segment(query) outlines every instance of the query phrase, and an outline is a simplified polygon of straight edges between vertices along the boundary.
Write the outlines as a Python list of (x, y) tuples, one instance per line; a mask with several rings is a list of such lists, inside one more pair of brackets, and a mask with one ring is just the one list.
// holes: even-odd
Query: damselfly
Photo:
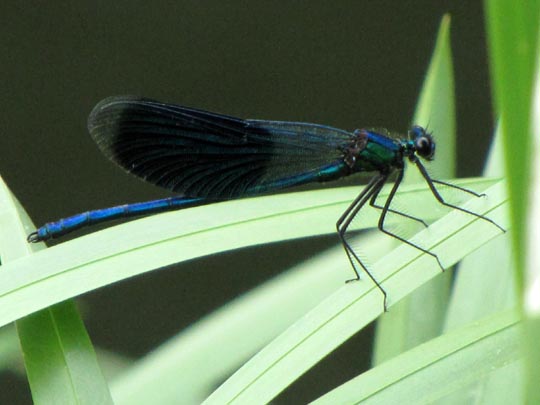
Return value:
[[(436, 188), (437, 183), (480, 197), (477, 192), (430, 178), (420, 158), (429, 161), (435, 157), (435, 143), (433, 137), (422, 127), (414, 125), (405, 137), (393, 137), (381, 131), (359, 129), (352, 132), (310, 123), (242, 119), (196, 109), (130, 96), (106, 98), (96, 106), (89, 116), (88, 127), (91, 136), (105, 155), (128, 172), (146, 181), (180, 194), (175, 197), (90, 211), (46, 224), (28, 236), (29, 243), (59, 237), (82, 227), (124, 217), (131, 217), (261, 194), (307, 183), (332, 181), (360, 172), (372, 172), (376, 173), (337, 221), (337, 231), (355, 273), (355, 280), (361, 278), (356, 263), (362, 268), (384, 295), (386, 308), (386, 293), (352, 248), (347, 233), (352, 221), (366, 203), (381, 211), (378, 223), (379, 230), (433, 257), (443, 269), (438, 256), (385, 228), (385, 219), (389, 212), (406, 217), (426, 225), (423, 220), (391, 208), (391, 203), (403, 179), (406, 159), (415, 165), (427, 183), (434, 196), (441, 204), (488, 221), (503, 231), (501, 227), (490, 219), (445, 201)], [(377, 204), (377, 198), (383, 186), (391, 175), (395, 176), (394, 183), (383, 205)]]

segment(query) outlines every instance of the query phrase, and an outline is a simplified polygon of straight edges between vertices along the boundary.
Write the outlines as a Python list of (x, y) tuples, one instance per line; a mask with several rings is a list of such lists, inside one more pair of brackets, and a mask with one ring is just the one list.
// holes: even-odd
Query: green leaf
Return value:
[[(514, 282), (511, 252), (510, 232), (493, 240), (463, 260), (460, 264), (454, 284), (445, 326), (445, 331), (453, 330), (461, 326), (505, 310), (516, 307), (517, 301)], [(522, 385), (521, 373), (515, 373), (512, 369), (502, 368), (446, 398), (443, 403), (451, 404), (467, 402), (473, 395), (479, 403), (493, 403), (493, 399), (502, 398), (508, 398), (508, 402), (515, 402)], [(504, 176), (504, 164), (502, 154), (502, 146), (500, 130), (500, 125), (495, 136), (484, 172), (484, 176)]]
[[(219, 252), (258, 244), (335, 232), (335, 220), (360, 191), (358, 187), (345, 188), (285, 194), (220, 203), (156, 215), (103, 230), (6, 263), (0, 273), (0, 326), (6, 324), (38, 310), (102, 286), (175, 263)], [(427, 198), (430, 191), (423, 185), (404, 186), (399, 194), (401, 203), (405, 209), (412, 207), (426, 213), (427, 220), (441, 215), (433, 198)], [(362, 218), (361, 227), (366, 228), (374, 227), (380, 211), (368, 210)], [(493, 183), (493, 180), (480, 179), (458, 182), (466, 187), (482, 187)], [(381, 193), (381, 198), (385, 198), (389, 190), (387, 186)], [(347, 272), (344, 279), (351, 276)]]
[(10, 325), (0, 329), (0, 370), (5, 371), (9, 369), (17, 373), (22, 366), (22, 361), (19, 343), (15, 328)]
[[(487, 27), (494, 96), (496, 111), (501, 117), (506, 167), (507, 171), (510, 200), (510, 210), (513, 227), (512, 239), (514, 251), (516, 286), (525, 293), (523, 301), (526, 317), (524, 343), (527, 363), (526, 384), (526, 403), (540, 403), (540, 388), (538, 384), (540, 377), (540, 350), (538, 343), (540, 335), (540, 260), (537, 253), (540, 222), (540, 177), (538, 173), (540, 169), (540, 149), (538, 117), (539, 100), (538, 91), (539, 35), (540, 1), (536, 0), (522, 2), (486, 0)], [(537, 94), (533, 101), (535, 89)]]
[[(450, 393), (461, 390), (481, 378), (496, 370), (515, 362), (520, 359), (520, 331), (518, 326), (519, 316), (516, 311), (504, 312), (433, 339), (365, 373), (330, 392), (313, 403), (318, 405), (344, 403), (382, 404), (395, 403), (399, 397), (399, 403), (433, 403)], [(460, 403), (471, 403), (471, 396), (468, 401)]]
[(112, 400), (105, 380), (97, 363), (93, 348), (74, 302), (68, 301), (33, 314), (17, 322), (17, 328), (25, 361), (26, 370), (32, 393), (32, 397), (35, 404), (113, 404)]
[[(247, 245), (326, 232), (334, 232), (334, 220), (359, 191), (357, 187), (273, 196), (226, 203), (158, 215), (104, 230), (7, 263), (0, 274), (0, 320), (5, 323), (81, 293), (115, 281), (169, 264), (199, 256)], [(428, 220), (440, 215), (428, 189), (423, 185), (403, 186), (400, 192), (400, 201), (404, 209), (421, 209), (427, 216)], [(489, 185), (497, 184), (494, 180), (481, 179), (459, 181), (462, 186), (482, 189)], [(361, 223), (365, 227), (373, 227), (378, 217), (378, 211), (368, 210)], [(381, 292), (374, 292), (375, 302), (373, 316), (381, 312), (382, 306)], [(349, 277), (350, 268), (342, 262), (339, 284)], [(246, 357), (246, 352), (225, 363), (230, 367), (242, 361)], [(246, 342), (240, 336), (232, 333), (229, 341)], [(297, 318), (307, 309), (305, 305), (297, 310)], [(211, 342), (219, 341), (220, 336), (216, 333)], [(251, 332), (254, 328), (253, 320), (247, 327)], [(388, 188), (384, 188), (381, 197), (387, 196)], [(401, 259), (395, 257), (394, 264), (401, 263)], [(272, 336), (272, 332), (262, 336), (266, 339)], [(236, 209), (231, 210), (229, 204), (235, 204)], [(194, 355), (195, 364), (201, 358)], [(296, 291), (300, 290), (297, 277)], [(206, 243), (210, 237), (215, 243)], [(275, 207), (288, 207), (279, 211)], [(311, 307), (316, 303), (312, 301), (307, 307)], [(124, 235), (131, 235), (126, 241)], [(290, 286), (287, 295), (291, 296)], [(200, 349), (206, 351), (207, 345)], [(238, 204), (245, 205), (239, 209)]]
[[(450, 179), (455, 173), (455, 126), (455, 114), (454, 83), (450, 39), (450, 18), (447, 14), (442, 19), (435, 47), (420, 95), (413, 122), (429, 128), (433, 133), (437, 144), (436, 159), (429, 163), (429, 168), (435, 175)], [(388, 314), (380, 319), (377, 324), (373, 363), (378, 364), (441, 333), (451, 282), (451, 272), (440, 275), (410, 295)], [(407, 171), (407, 180), (411, 182), (424, 182), (418, 170), (412, 167)]]
[[(337, 246), (297, 265), (293, 268), (227, 304), (158, 347), (111, 383), (111, 390), (116, 404), (151, 403), (174, 403), (181, 396), (186, 403), (200, 403), (215, 387), (216, 381), (222, 381), (261, 348), (321, 301), (343, 286), (346, 273), (350, 266), (341, 246)], [(371, 249), (386, 244), (380, 243), (384, 236), (377, 232), (368, 232), (365, 247)]]
[[(370, 283), (348, 283), (321, 303), (257, 354), (207, 399), (206, 404), (267, 402), (330, 352), (382, 313), (383, 309), (380, 291)], [(449, 267), (494, 237), (500, 236), (500, 230), (486, 221), (458, 212), (451, 212), (428, 228), (413, 237), (412, 241), (438, 254), (445, 266)], [(393, 305), (419, 286), (440, 273), (439, 267), (430, 256), (422, 254), (407, 245), (400, 246), (371, 266), (374, 275), (388, 292), (390, 311)], [(490, 199), (475, 199), (464, 206), (468, 209), (488, 216), (499, 223), (505, 225), (506, 201), (505, 187), (502, 181), (485, 191)]]
[(518, 287), (522, 287), (526, 240), (525, 233), (529, 185), (529, 174), (531, 169), (532, 143), (531, 113), (532, 109), (534, 73), (537, 66), (538, 34), (540, 15), (540, 1), (517, 2), (508, 0), (486, 0), (487, 28), (493, 89), (496, 111), (502, 118), (502, 124), (505, 159), (507, 170), (509, 192), (510, 196), (521, 196), (510, 200), (513, 229), (513, 241), (517, 272), (520, 281)]
[[(74, 304), (69, 301), (43, 310), (18, 321), (16, 324), (34, 404), (103, 404), (112, 403), (112, 399), (96, 359), (93, 347)], [(32, 225), (26, 214), (0, 178), (0, 240), (2, 263), (1, 272), (4, 279), (16, 278), (17, 274), (10, 272), (11, 264), (30, 257), (30, 246), (27, 244), (25, 234)], [(19, 301), (18, 306), (25, 307), (24, 301)]]
[[(540, 238), (540, 72), (537, 71), (535, 87), (534, 114), (533, 122), (534, 132), (532, 141), (533, 149), (533, 156), (531, 161), (532, 171), (529, 180), (529, 205), (527, 215), (527, 228), (526, 235), (527, 245), (525, 265), (526, 265), (527, 283), (524, 293), (524, 307), (526, 316), (525, 332), (527, 351), (527, 358), (529, 370), (528, 381), (528, 398), (535, 398), (530, 401), (540, 401), (540, 389), (537, 383), (540, 376), (540, 349), (537, 344), (540, 337), (540, 256), (538, 252), (538, 242)], [(537, 59), (540, 61), (540, 54)]]
[[(466, 258), (460, 264), (453, 290), (445, 327), (446, 331), (452, 330), (458, 327), (501, 311), (516, 307), (517, 299), (515, 292), (515, 281), (513, 275), (513, 264), (511, 250), (510, 233), (490, 242)], [(503, 367), (446, 399), (445, 403), (451, 404), (465, 401), (473, 395), (479, 402), (490, 403), (492, 398), (516, 398), (517, 390), (521, 389), (522, 381), (515, 377), (522, 377)], [(502, 140), (499, 126), (492, 144), (490, 153), (484, 172), (484, 176), (499, 176), (504, 177), (504, 165), (502, 153)], [(486, 276), (486, 269), (489, 269), (489, 276)]]
[[(413, 122), (426, 128), (433, 133), (437, 146), (435, 160), (429, 163), (430, 168), (438, 177), (449, 178), (455, 176), (456, 154), (456, 127), (454, 79), (451, 46), (450, 41), (450, 15), (445, 15), (441, 21), (433, 53), (419, 97), (414, 116)], [(417, 171), (410, 171), (409, 178), (411, 182), (420, 182), (424, 180)]]

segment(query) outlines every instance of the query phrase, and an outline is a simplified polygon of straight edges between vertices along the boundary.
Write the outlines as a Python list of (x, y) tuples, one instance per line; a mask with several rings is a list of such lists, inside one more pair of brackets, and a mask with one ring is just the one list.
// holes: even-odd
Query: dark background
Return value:
[[(383, 127), (403, 131), (409, 126), (443, 13), (450, 12), (457, 96), (459, 176), (479, 175), (493, 128), (488, 80), (483, 16), (480, 1), (311, 1), (212, 1), (117, 1), (27, 2), (3, 1), (0, 7), (2, 22), (0, 30), (1, 85), (0, 110), (0, 173), (38, 225), (61, 217), (95, 208), (162, 197), (168, 194), (125, 174), (102, 157), (86, 132), (86, 115), (102, 97), (120, 94), (135, 94), (248, 118), (306, 121), (326, 124), (346, 129), (361, 127)], [(136, 359), (219, 305), (336, 241), (333, 236), (246, 249), (183, 264), (181, 271), (158, 271), (93, 292), (79, 299), (90, 335), (95, 345)], [(350, 341), (281, 395), (275, 403), (302, 403), (323, 393), (368, 368), (371, 329)], [(0, 403), (31, 403), (26, 381), (10, 373), (0, 373)], [(241, 272), (248, 264), (261, 272)], [(140, 323), (150, 315), (154, 324)]]

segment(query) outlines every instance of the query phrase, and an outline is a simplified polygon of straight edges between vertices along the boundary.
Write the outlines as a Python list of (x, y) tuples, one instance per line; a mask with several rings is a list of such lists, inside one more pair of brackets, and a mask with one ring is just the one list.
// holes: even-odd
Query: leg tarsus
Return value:
[(446, 202), (435, 187), (434, 183), (448, 186), (468, 193), (478, 197), (483, 196), (471, 190), (442, 181), (438, 180), (432, 180), (422, 163), (418, 159), (414, 161), (420, 172), (424, 178), (436, 199), (443, 205), (448, 207), (468, 214), (474, 216), (478, 218), (486, 221), (490, 223), (496, 227), (504, 233), (506, 233), (506, 229), (503, 228), (494, 221), (489, 218), (471, 211)]
[(389, 175), (381, 174), (373, 178), (355, 200), (351, 203), (347, 209), (338, 220), (336, 224), (336, 228), (342, 244), (346, 252), (348, 258), (355, 273), (356, 277), (345, 282), (347, 283), (360, 280), (360, 276), (354, 262), (356, 261), (384, 296), (384, 310), (387, 310), (386, 304), (387, 294), (380, 284), (369, 271), (352, 249), (345, 237), (346, 231), (354, 218), (360, 210), (371, 198), (373, 194), (378, 194)]

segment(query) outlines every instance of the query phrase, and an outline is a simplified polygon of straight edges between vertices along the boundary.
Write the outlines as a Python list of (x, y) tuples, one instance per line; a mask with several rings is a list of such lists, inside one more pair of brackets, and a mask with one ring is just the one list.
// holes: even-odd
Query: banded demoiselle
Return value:
[[(88, 131), (103, 153), (126, 171), (148, 182), (180, 194), (180, 196), (90, 211), (45, 224), (27, 237), (30, 243), (59, 237), (82, 227), (124, 217), (143, 215), (261, 194), (307, 183), (332, 181), (360, 172), (372, 172), (376, 173), (335, 224), (357, 280), (361, 277), (355, 262), (362, 268), (383, 294), (386, 309), (386, 293), (352, 248), (347, 237), (347, 231), (354, 218), (367, 203), (381, 211), (378, 223), (379, 230), (433, 257), (443, 269), (437, 255), (384, 228), (388, 211), (425, 224), (423, 220), (391, 208), (392, 201), (403, 179), (406, 159), (416, 166), (439, 203), (485, 220), (504, 231), (500, 226), (490, 219), (445, 201), (434, 184), (444, 185), (478, 197), (483, 195), (470, 190), (431, 178), (420, 160), (432, 161), (436, 152), (433, 136), (420, 126), (413, 126), (407, 136), (395, 137), (380, 131), (358, 129), (352, 132), (311, 123), (241, 119), (229, 116), (132, 96), (120, 96), (104, 99), (94, 108), (88, 119)], [(383, 186), (391, 175), (395, 176), (394, 184), (384, 204), (377, 204), (377, 198)]]

